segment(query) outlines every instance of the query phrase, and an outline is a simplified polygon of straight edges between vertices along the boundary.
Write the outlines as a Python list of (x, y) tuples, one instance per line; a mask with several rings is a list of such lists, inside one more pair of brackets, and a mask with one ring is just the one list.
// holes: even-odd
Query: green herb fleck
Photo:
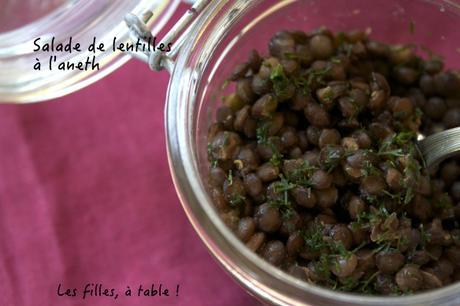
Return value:
[(431, 241), (431, 236), (425, 229), (423, 224), (420, 224), (419, 230), (420, 229), (421, 242), (421, 246), (424, 247), (425, 247), (425, 245)]
[(418, 106), (415, 110), (415, 118), (418, 119), (422, 118), (424, 113), (423, 112)]
[(256, 133), (257, 142), (260, 144), (266, 144), (268, 141), (268, 131), (266, 126), (264, 124), (264, 126), (257, 128)]
[(227, 178), (228, 183), (229, 181), (228, 185), (231, 186), (233, 183), (233, 175), (232, 170), (229, 170)]
[(296, 185), (290, 182), (282, 175), (280, 175), (280, 180), (273, 183), (273, 191), (276, 193), (281, 195), (283, 197), (279, 198), (273, 199), (268, 202), (271, 207), (274, 207), (279, 209), (282, 215), (283, 219), (289, 219), (294, 213), (294, 209), (289, 199), (289, 190), (293, 189)]
[(395, 248), (400, 249), (402, 247), (407, 247), (410, 242), (409, 238), (406, 236), (399, 236), (398, 240), (397, 241), (397, 247)]
[(314, 269), (316, 274), (320, 277), (324, 279), (329, 279), (331, 275), (330, 268), (329, 269), (330, 264), (328, 255), (323, 253), (320, 257), (319, 260), (314, 263)]
[(283, 155), (278, 151), (274, 145), (272, 145), (271, 148), (273, 152), (273, 154), (271, 158), (270, 159), (270, 163), (275, 166), (280, 166), (282, 161)]
[(260, 144), (266, 145), (270, 148), (272, 152), (272, 156), (270, 160), (270, 161), (274, 166), (278, 166), (281, 164), (283, 156), (278, 150), (274, 143), (273, 142), (268, 136), (268, 130), (266, 125), (264, 125), (256, 129), (256, 134), (257, 142)]
[(296, 76), (293, 80), (295, 87), (299, 90), (302, 95), (306, 96), (310, 96), (311, 94), (311, 90), (310, 85), (308, 82), (308, 80), (301, 76), (297, 77)]
[(294, 188), (296, 185), (290, 182), (282, 175), (280, 175), (280, 181), (273, 183), (273, 187), (275, 192), (278, 193), (286, 192)]
[(377, 154), (380, 156), (391, 157), (401, 157), (406, 155), (403, 148), (409, 148), (410, 150), (410, 145), (414, 145), (412, 143), (416, 138), (416, 134), (411, 131), (403, 131), (405, 132), (396, 133), (382, 141), (381, 145)]
[(407, 205), (408, 204), (411, 202), (414, 196), (414, 191), (412, 187), (408, 187), (407, 189), (406, 187), (406, 190), (404, 198), (403, 204)]
[(360, 225), (365, 227), (369, 227), (377, 224), (383, 220), (387, 219), (390, 215), (386, 208), (382, 205), (378, 209), (371, 207), (372, 209), (368, 211), (364, 211), (359, 214), (356, 223)]
[(396, 149), (390, 150), (382, 150), (382, 149), (377, 152), (378, 155), (384, 157), (401, 157), (405, 156), (405, 155), (402, 149), (400, 148)]
[(231, 207), (236, 208), (240, 208), (240, 210), (245, 202), (246, 198), (243, 196), (239, 194), (231, 194), (229, 202)]
[(305, 187), (311, 187), (310, 177), (316, 169), (317, 171), (317, 167), (313, 166), (310, 165), (308, 161), (303, 160), (301, 164), (298, 167), (288, 174), (287, 178), (292, 182), (298, 185)]
[(410, 131), (404, 131), (397, 134), (393, 135), (393, 142), (398, 145), (401, 146), (407, 145), (416, 139), (416, 135), (414, 132)]
[(325, 159), (322, 163), (325, 169), (329, 172), (330, 172), (339, 164), (343, 157), (340, 151), (336, 149), (332, 146), (331, 145), (327, 145), (323, 150), (325, 150)]
[(325, 103), (328, 104), (332, 102), (334, 98), (334, 94), (332, 88), (329, 86), (326, 87), (320, 90), (318, 97), (320, 101)]
[(222, 85), (221, 88), (221, 90), (225, 90), (228, 86), (230, 82), (228, 81), (230, 80), (225, 80)]
[(381, 171), (372, 163), (368, 160), (366, 160), (363, 164), (361, 171), (363, 175), (363, 176), (367, 177), (368, 176), (381, 176)]
[(356, 288), (359, 284), (359, 282), (355, 277), (351, 276), (350, 276), (340, 281), (341, 283), (339, 286), (337, 282), (336, 286), (332, 289), (337, 290), (347, 292), (351, 291)]
[(407, 158), (403, 172), (406, 179), (402, 182), (405, 189), (404, 204), (409, 204), (412, 200), (414, 196), (414, 188), (415, 182), (419, 181), (421, 174), (421, 167), (418, 161), (414, 158), (415, 150), (415, 146), (409, 146), (411, 152), (406, 156)]
[(213, 168), (217, 167), (218, 163), (218, 160), (214, 158), (212, 152), (213, 152), (213, 148), (212, 143), (208, 143), (207, 148), (208, 159), (210, 162), (212, 168)]
[(359, 289), (360, 292), (365, 293), (369, 293), (373, 291), (369, 288), (369, 286), (372, 282), (380, 273), (380, 271), (377, 271), (369, 277), (369, 278), (362, 282), (362, 284), (360, 288)]
[(306, 245), (308, 249), (314, 252), (324, 250), (327, 246), (327, 242), (323, 239), (323, 235), (324, 227), (323, 225), (317, 222), (315, 222), (309, 229), (303, 232), (303, 237), (305, 241), (305, 245)]
[(332, 64), (333, 63), (340, 64), (342, 63), (341, 59), (335, 57), (331, 59)]
[(272, 81), (273, 87), (275, 94), (280, 100), (284, 100), (288, 98), (289, 98), (289, 92), (287, 91), (289, 86), (291, 85), (289, 78), (285, 75), (283, 67), (281, 64), (279, 64), (272, 68), (270, 76), (270, 80)]
[(353, 254), (352, 252), (347, 250), (341, 241), (335, 241), (331, 240), (331, 241), (329, 244), (329, 246), (333, 255), (339, 255), (344, 258), (347, 259)]
[(325, 85), (325, 79), (328, 75), (331, 69), (329, 66), (322, 69), (317, 69), (319, 70), (314, 69), (310, 69), (307, 73), (307, 84), (310, 86), (314, 83), (321, 85)]
[(373, 204), (377, 202), (377, 196), (369, 194), (367, 195), (365, 196), (367, 197), (365, 197), (368, 203)]

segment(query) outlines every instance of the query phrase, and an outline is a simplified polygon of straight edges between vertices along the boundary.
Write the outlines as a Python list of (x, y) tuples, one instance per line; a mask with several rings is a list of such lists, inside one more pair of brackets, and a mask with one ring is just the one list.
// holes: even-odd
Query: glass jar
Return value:
[[(110, 49), (115, 36), (117, 45), (130, 41), (130, 32), (123, 19), (128, 12), (142, 17), (145, 12), (154, 12), (145, 19), (147, 25), (152, 31), (153, 35), (157, 35), (169, 19), (181, 1), (177, 0), (23, 0), (0, 0), (1, 8), (0, 21), (0, 102), (8, 102), (21, 103), (42, 101), (62, 96), (87, 86), (109, 74), (129, 60), (129, 55), (118, 50), (114, 52)], [(34, 42), (36, 38), (41, 38), (37, 43), (41, 46), (54, 40), (55, 47), (60, 43), (66, 44), (72, 37), (72, 44), (81, 43), (81, 52), (53, 52), (57, 57), (55, 62), (84, 62), (87, 57), (95, 57), (95, 62), (100, 63), (100, 69), (83, 71), (77, 70), (60, 71), (55, 68), (51, 72), (47, 67), (51, 53), (42, 50), (34, 51), (35, 47)], [(86, 49), (92, 41), (95, 36), (98, 44), (103, 42), (108, 52), (91, 52)], [(38, 59), (43, 68), (39, 71), (33, 69)]]
[(412, 43), (416, 45), (429, 47), (433, 52), (444, 57), (446, 67), (460, 68), (460, 1), (386, 0), (326, 0), (295, 1), (255, 0), (251, 1), (235, 0), (214, 0), (208, 5), (187, 33), (187, 38), (181, 47), (174, 65), (167, 97), (166, 119), (169, 162), (175, 185), (184, 209), (195, 229), (212, 254), (231, 275), (247, 290), (265, 303), (280, 305), (315, 305), (319, 306), (350, 305), (451, 305), (460, 305), (460, 282), (440, 289), (410, 296), (396, 297), (375, 297), (342, 293), (318, 287), (295, 278), (274, 267), (245, 247), (227, 227), (216, 212), (207, 190), (207, 176), (209, 164), (207, 160), (207, 131), (214, 118), (216, 109), (221, 103), (220, 97), (229, 91), (222, 86), (236, 64), (245, 61), (251, 48), (266, 52), (269, 39), (275, 32), (284, 29), (299, 29), (308, 31), (324, 25), (335, 31), (344, 31), (356, 29), (367, 29), (372, 32), (371, 37), (389, 43)]
[[(315, 305), (319, 306), (350, 305), (402, 305), (460, 306), (460, 284), (454, 284), (444, 288), (412, 296), (396, 297), (374, 297), (342, 293), (318, 287), (295, 278), (274, 267), (245, 247), (221, 220), (215, 209), (207, 190), (207, 131), (214, 118), (215, 112), (220, 103), (220, 97), (230, 91), (230, 87), (224, 88), (225, 80), (236, 64), (245, 60), (252, 49), (264, 51), (270, 36), (282, 29), (298, 29), (307, 31), (324, 25), (335, 31), (344, 31), (356, 29), (369, 29), (373, 38), (389, 43), (409, 43), (428, 47), (436, 53), (444, 56), (446, 67), (460, 68), (460, 0), (455, 0), (218, 0), (208, 1), (197, 10), (189, 10), (189, 14), (197, 15), (187, 29), (180, 29), (176, 34), (182, 33), (173, 46), (175, 52), (157, 57), (157, 62), (150, 61), (151, 68), (165, 66), (172, 73), (167, 95), (166, 113), (167, 146), (170, 168), (179, 198), (190, 221), (206, 246), (223, 267), (247, 290), (265, 303), (277, 305)], [(80, 88), (105, 75), (126, 61), (127, 57), (112, 54), (117, 60), (106, 59), (109, 63), (105, 71), (92, 75), (78, 74), (58, 77), (46, 80), (31, 76), (21, 78), (19, 72), (10, 69), (20, 83), (9, 82), (6, 74), (0, 71), (0, 95), (10, 94), (6, 99), (22, 102), (34, 101), (58, 96)], [(11, 31), (8, 36), (0, 35), (0, 64), (8, 64), (16, 56), (28, 55), (19, 45), (9, 49), (8, 40), (15, 41)], [(121, 31), (123, 39), (127, 39), (127, 29), (119, 28), (121, 17), (105, 25)], [(168, 14), (177, 6), (177, 1), (165, 1), (163, 7)], [(133, 6), (125, 10), (141, 15), (143, 11), (140, 6)], [(30, 65), (30, 58), (18, 64)], [(65, 30), (70, 26), (57, 31), (65, 36)], [(153, 0), (143, 0), (142, 4), (146, 5)], [(26, 37), (38, 36), (36, 31)], [(20, 40), (23, 45), (28, 40)]]

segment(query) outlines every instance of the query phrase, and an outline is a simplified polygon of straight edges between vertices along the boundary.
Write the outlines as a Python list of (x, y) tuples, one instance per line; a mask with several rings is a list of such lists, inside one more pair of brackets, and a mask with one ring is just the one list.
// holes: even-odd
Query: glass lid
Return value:
[[(129, 60), (128, 47), (135, 48), (129, 37), (129, 30), (123, 19), (128, 12), (139, 16), (144, 16), (147, 11), (152, 13), (147, 23), (153, 34), (157, 34), (169, 19), (181, 0), (14, 0), (0, 0), (0, 72), (0, 102), (14, 102), (18, 103), (42, 101), (67, 94), (93, 83), (111, 72)], [(138, 45), (137, 52), (144, 46)], [(153, 47), (155, 42), (151, 41)]]

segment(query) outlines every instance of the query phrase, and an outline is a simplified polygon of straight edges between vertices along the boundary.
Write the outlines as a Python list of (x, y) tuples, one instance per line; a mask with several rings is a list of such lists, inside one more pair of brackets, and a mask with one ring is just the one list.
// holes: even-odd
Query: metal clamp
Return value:
[[(154, 50), (141, 52), (130, 52), (130, 55), (148, 64), (151, 70), (160, 71), (165, 68), (171, 73), (174, 66), (174, 59), (178, 52), (181, 46), (185, 40), (184, 33), (195, 20), (196, 18), (211, 1), (212, 0), (198, 0), (179, 20), (168, 32), (163, 38), (160, 43), (166, 46), (169, 44), (174, 44), (173, 48), (167, 53), (156, 48)], [(145, 43), (149, 43), (152, 39), (153, 35), (146, 25), (147, 21), (154, 15), (150, 10), (142, 16), (142, 19), (135, 15), (130, 13), (125, 16), (125, 21), (130, 30), (130, 36), (132, 41), (136, 41), (139, 39)]]

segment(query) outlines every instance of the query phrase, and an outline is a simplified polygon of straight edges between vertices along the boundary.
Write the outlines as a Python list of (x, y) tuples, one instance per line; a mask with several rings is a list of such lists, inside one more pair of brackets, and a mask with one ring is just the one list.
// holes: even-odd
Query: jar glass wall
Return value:
[(446, 67), (460, 68), (459, 53), (460, 32), (454, 29), (460, 28), (460, 1), (423, 1), (369, 0), (273, 1), (234, 1), (212, 1), (187, 34), (189, 38), (185, 43), (177, 59), (170, 85), (166, 112), (168, 148), (171, 169), (176, 187), (185, 211), (200, 236), (211, 252), (219, 261), (244, 287), (264, 301), (281, 305), (295, 304), (302, 305), (460, 305), (460, 283), (440, 289), (412, 296), (398, 297), (373, 297), (336, 292), (308, 284), (292, 277), (267, 263), (247, 249), (231, 232), (220, 219), (207, 193), (207, 131), (214, 118), (217, 107), (221, 105), (221, 96), (232, 89), (222, 87), (235, 64), (246, 60), (250, 50), (255, 49), (265, 52), (270, 37), (277, 31), (293, 29), (308, 31), (321, 26), (326, 26), (334, 31), (344, 31), (358, 29), (369, 29), (372, 38), (389, 43), (411, 43), (418, 46), (421, 55), (426, 47), (445, 58)]

